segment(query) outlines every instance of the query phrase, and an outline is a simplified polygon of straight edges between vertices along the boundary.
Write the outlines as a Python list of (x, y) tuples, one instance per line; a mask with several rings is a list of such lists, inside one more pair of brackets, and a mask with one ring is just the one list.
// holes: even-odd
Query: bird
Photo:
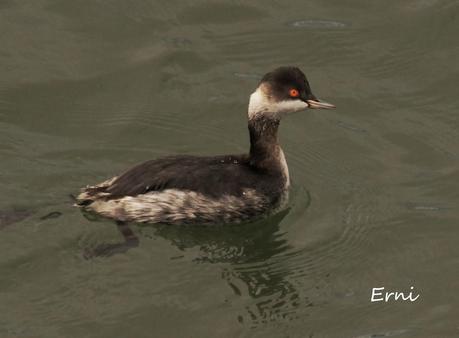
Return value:
[(314, 96), (306, 76), (297, 66), (281, 66), (265, 74), (250, 97), (248, 107), (248, 127), (250, 139), (250, 150), (244, 154), (208, 156), (173, 155), (147, 161), (134, 166), (122, 173), (98, 184), (82, 188), (76, 199), (75, 205), (87, 212), (94, 213), (119, 222), (154, 223), (181, 225), (212, 225), (250, 222), (273, 214), (281, 210), (287, 203), (290, 179), (286, 158), (278, 140), (278, 131), (281, 119), (290, 114), (310, 109), (334, 109), (335, 105), (321, 101)]

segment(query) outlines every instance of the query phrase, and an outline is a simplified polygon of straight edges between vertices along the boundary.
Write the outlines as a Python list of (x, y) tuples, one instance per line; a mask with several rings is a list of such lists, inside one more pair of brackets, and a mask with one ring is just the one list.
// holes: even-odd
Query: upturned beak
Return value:
[(332, 109), (336, 108), (336, 106), (330, 103), (324, 102), (319, 100), (315, 98), (316, 99), (310, 99), (306, 100), (306, 102), (311, 109)]

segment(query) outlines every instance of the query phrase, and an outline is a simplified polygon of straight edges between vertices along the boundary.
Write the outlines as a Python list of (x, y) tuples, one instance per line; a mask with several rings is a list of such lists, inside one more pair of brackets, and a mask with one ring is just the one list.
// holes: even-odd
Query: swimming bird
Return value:
[(224, 224), (251, 221), (279, 210), (287, 201), (290, 182), (288, 169), (284, 153), (278, 141), (278, 131), (280, 120), (286, 115), (308, 109), (332, 109), (334, 105), (320, 101), (313, 95), (307, 79), (303, 72), (297, 67), (280, 67), (264, 75), (255, 91), (251, 94), (248, 107), (248, 126), (250, 138), (250, 151), (246, 154), (211, 156), (199, 156), (179, 155), (150, 160), (132, 167), (123, 173), (96, 185), (84, 187), (76, 199), (76, 205), (84, 209), (118, 221), (126, 222), (180, 224)]

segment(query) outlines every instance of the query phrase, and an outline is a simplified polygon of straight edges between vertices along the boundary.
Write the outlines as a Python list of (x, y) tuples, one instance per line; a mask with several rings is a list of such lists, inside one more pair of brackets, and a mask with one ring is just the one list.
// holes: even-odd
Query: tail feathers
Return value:
[(106, 192), (107, 187), (101, 188), (88, 187), (88, 188), (83, 189), (83, 190), (76, 198), (76, 205), (81, 206), (86, 206), (97, 200), (105, 197), (109, 195), (111, 195), (110, 194)]
[(117, 177), (114, 177), (97, 185), (93, 186), (88, 186), (82, 189), (81, 193), (77, 196), (75, 200), (75, 205), (83, 207), (89, 205), (95, 201), (106, 197), (111, 194), (107, 191), (108, 189)]

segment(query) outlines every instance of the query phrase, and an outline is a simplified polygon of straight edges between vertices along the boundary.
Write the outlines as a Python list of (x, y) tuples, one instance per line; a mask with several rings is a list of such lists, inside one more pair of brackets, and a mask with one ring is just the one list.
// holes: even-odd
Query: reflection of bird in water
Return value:
[[(221, 269), (221, 277), (234, 295), (235, 306), (238, 314), (234, 319), (250, 326), (260, 325), (265, 322), (290, 319), (295, 316), (295, 310), (303, 301), (293, 284), (286, 279), (289, 275), (288, 268), (272, 259), (280, 256), (288, 250), (289, 246), (279, 225), (290, 210), (286, 210), (266, 220), (240, 225), (233, 225), (218, 227), (187, 227), (171, 225), (151, 225), (138, 227), (140, 233), (139, 237), (155, 238), (160, 237), (165, 239), (184, 253), (193, 253), (192, 261), (198, 264), (213, 264), (217, 269)], [(138, 240), (131, 231), (125, 243), (103, 245), (95, 251), (101, 255), (110, 255), (124, 251), (138, 244)], [(185, 256), (179, 255), (176, 259), (180, 259)]]
[(159, 236), (169, 241), (182, 251), (192, 248), (199, 248), (199, 256), (193, 259), (197, 263), (218, 263), (247, 264), (265, 261), (275, 255), (283, 252), (288, 248), (288, 244), (279, 232), (279, 225), (282, 220), (288, 213), (289, 209), (287, 209), (266, 220), (240, 225), (233, 225), (217, 227), (189, 227), (165, 225), (158, 225), (141, 227), (141, 232), (146, 232), (150, 229), (155, 229), (153, 236)]
[[(223, 268), (222, 277), (237, 298), (245, 298), (249, 301), (244, 301), (244, 311), (240, 311), (237, 321), (254, 327), (269, 322), (288, 319), (295, 316), (295, 310), (300, 304), (300, 296), (293, 284), (286, 279), (290, 273), (284, 267), (274, 263), (273, 258), (281, 255), (289, 249), (288, 243), (280, 230), (279, 225), (288, 211), (277, 215), (266, 221), (254, 225), (249, 232), (238, 231), (239, 244), (234, 241), (228, 247), (229, 255), (221, 255), (222, 249), (217, 249), (217, 256), (214, 250), (206, 253), (200, 260), (215, 262), (231, 262), (230, 266)], [(219, 248), (218, 244), (212, 246)]]

